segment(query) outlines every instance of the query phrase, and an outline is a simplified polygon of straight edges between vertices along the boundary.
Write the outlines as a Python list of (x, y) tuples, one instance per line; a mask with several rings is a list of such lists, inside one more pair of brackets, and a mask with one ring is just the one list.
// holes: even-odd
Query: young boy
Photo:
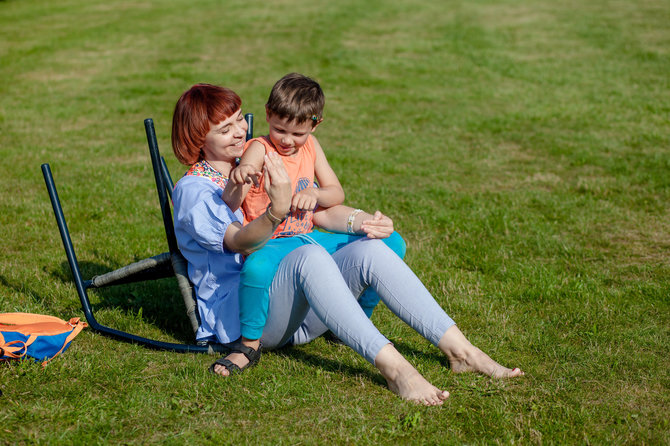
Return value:
[[(231, 181), (242, 186), (236, 193), (237, 203), (227, 203), (234, 209), (236, 204), (241, 204), (247, 221), (251, 221), (264, 213), (270, 201), (261, 184), (262, 177), (259, 173), (263, 165), (263, 158), (266, 153), (274, 152), (280, 155), (292, 181), (294, 189), (291, 212), (275, 231), (274, 237), (286, 237), (310, 232), (313, 226), (312, 221), (313, 212), (317, 205), (325, 209), (344, 202), (344, 192), (335, 173), (330, 166), (320, 145), (312, 134), (323, 120), (322, 115), (325, 99), (322, 89), (316, 81), (294, 72), (285, 76), (274, 85), (266, 106), (266, 120), (269, 126), (269, 135), (256, 138), (247, 142), (244, 153), (237, 168), (231, 172)], [(251, 188), (250, 180), (258, 183), (256, 188)], [(314, 187), (315, 176), (319, 187)]]
[[(290, 214), (283, 216), (269, 216), (277, 226), (272, 239), (261, 249), (247, 257), (242, 272), (239, 292), (240, 308), (240, 320), (243, 338), (260, 340), (267, 317), (269, 287), (279, 264), (286, 254), (299, 246), (309, 243), (319, 244), (331, 253), (347, 243), (361, 237), (354, 234), (354, 224), (361, 210), (354, 210), (346, 217), (346, 229), (348, 234), (333, 234), (313, 230), (314, 211), (333, 207), (344, 202), (344, 192), (336, 175), (330, 166), (320, 145), (313, 133), (323, 120), (322, 116), (325, 99), (322, 89), (316, 81), (297, 73), (291, 73), (279, 80), (273, 87), (266, 105), (266, 120), (269, 126), (269, 134), (248, 141), (238, 167), (230, 173), (230, 183), (224, 192), (224, 200), (233, 210), (242, 205), (247, 223), (266, 213), (270, 200), (263, 187), (261, 171), (265, 154), (274, 152), (280, 155), (290, 177), (294, 192)], [(360, 298), (361, 305), (369, 317), (380, 298), (371, 290), (367, 290)], [(405, 243), (395, 231), (390, 237), (383, 239), (400, 257), (404, 257)]]

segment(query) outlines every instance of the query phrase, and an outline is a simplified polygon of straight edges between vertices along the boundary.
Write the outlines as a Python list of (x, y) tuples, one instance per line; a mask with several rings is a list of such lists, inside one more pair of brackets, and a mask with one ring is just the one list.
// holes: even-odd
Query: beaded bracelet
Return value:
[(355, 234), (354, 228), (354, 224), (355, 218), (362, 210), (360, 209), (356, 209), (351, 212), (351, 213), (348, 218), (347, 223), (347, 232), (350, 234)]

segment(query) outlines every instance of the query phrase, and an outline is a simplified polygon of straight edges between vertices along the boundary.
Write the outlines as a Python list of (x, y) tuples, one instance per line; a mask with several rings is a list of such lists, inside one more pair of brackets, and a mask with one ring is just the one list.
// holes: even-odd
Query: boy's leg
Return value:
[(279, 238), (269, 240), (263, 248), (253, 253), (246, 258), (241, 272), (239, 290), (239, 304), (241, 331), (243, 337), (249, 339), (260, 339), (266, 322), (269, 302), (269, 288), (279, 265), (284, 257), (294, 249), (306, 243), (298, 238)]

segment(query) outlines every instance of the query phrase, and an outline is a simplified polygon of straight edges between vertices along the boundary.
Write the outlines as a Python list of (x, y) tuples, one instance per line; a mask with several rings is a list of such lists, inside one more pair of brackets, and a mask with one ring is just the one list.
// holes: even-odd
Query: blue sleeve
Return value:
[(178, 240), (186, 235), (203, 247), (208, 250), (220, 253), (224, 251), (223, 241), (224, 235), (229, 225), (233, 222), (242, 222), (240, 210), (234, 214), (221, 198), (222, 189), (208, 179), (195, 176), (187, 176), (178, 181), (173, 193), (173, 198), (175, 222), (175, 230)]

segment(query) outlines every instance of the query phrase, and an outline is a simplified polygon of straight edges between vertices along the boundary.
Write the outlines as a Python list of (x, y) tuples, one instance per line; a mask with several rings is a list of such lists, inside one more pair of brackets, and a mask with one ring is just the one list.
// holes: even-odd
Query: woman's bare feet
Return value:
[(509, 378), (523, 376), (524, 372), (520, 368), (509, 369), (499, 364), (478, 348), (474, 346), (469, 342), (455, 324), (448, 329), (438, 343), (438, 347), (447, 357), (450, 363), (450, 367), (455, 373), (470, 372), (478, 372), (496, 378)]
[(443, 404), (444, 400), (449, 396), (449, 392), (440, 390), (431, 384), (394, 348), (392, 344), (388, 344), (380, 350), (375, 359), (375, 365), (380, 371), (387, 381), (390, 390), (404, 399), (430, 406)]

